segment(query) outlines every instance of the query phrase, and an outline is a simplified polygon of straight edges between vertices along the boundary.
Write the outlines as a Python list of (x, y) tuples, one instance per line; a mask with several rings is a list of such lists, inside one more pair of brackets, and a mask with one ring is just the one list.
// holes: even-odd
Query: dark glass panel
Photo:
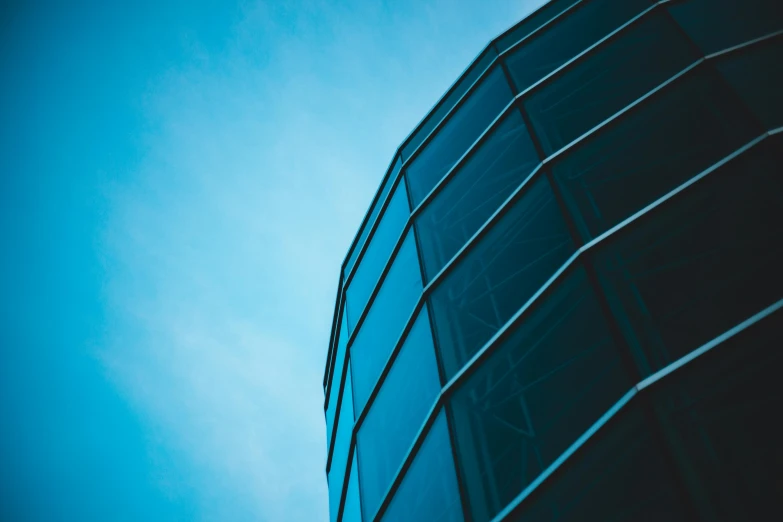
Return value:
[(410, 140), (404, 146), (402, 150), (403, 159), (407, 160), (430, 133), (436, 127), (489, 66), (497, 55), (495, 48), (489, 47), (480, 54), (471, 67), (458, 79), (454, 88), (432, 112), (426, 116), (420, 127), (415, 131)]
[(761, 129), (738, 99), (710, 67), (702, 65), (655, 95), (611, 125), (582, 142), (555, 161), (552, 170), (580, 231), (586, 239), (597, 236), (699, 173), (760, 134)]
[(692, 40), (707, 54), (722, 50), (774, 32), (783, 29), (783, 3), (779, 0), (691, 0), (683, 2), (671, 2), (667, 8)]
[(346, 293), (349, 330), (353, 330), (398, 240), (404, 229), (410, 214), (406, 192), (404, 179), (401, 179), (383, 216), (355, 272), (354, 276), (348, 285)]
[(351, 468), (349, 481), (343, 511), (342, 522), (362, 522), (361, 504), (360, 495), (358, 474), (359, 470), (358, 467), (356, 451), (354, 451)]
[(531, 172), (540, 161), (519, 112), (513, 109), (504, 119), (480, 147), (459, 169), (416, 219), (416, 226), (427, 278), (431, 280)]
[(327, 439), (327, 449), (331, 441), (331, 437), (334, 421), (334, 415), (336, 411), (336, 405), (342, 378), (346, 347), (348, 338), (347, 327), (347, 318), (343, 312), (340, 327), (338, 332), (337, 347), (335, 355), (335, 366), (329, 396), (326, 413)]
[(595, 265), (610, 302), (620, 318), (624, 317), (641, 342), (650, 366), (646, 371), (655, 371), (678, 359), (783, 297), (783, 218), (783, 179), (780, 174), (783, 139), (777, 137), (766, 139), (631, 225), (601, 249), (595, 256)]
[(490, 520), (586, 431), (632, 387), (633, 383), (622, 366), (620, 355), (598, 301), (590, 288), (583, 268), (576, 268), (551, 294), (547, 295), (485, 362), (461, 387), (450, 402), (455, 422), (458, 452), (474, 518), (478, 521)]
[(353, 370), (354, 398), (357, 411), (361, 411), (408, 319), (422, 291), (421, 275), (413, 232), (411, 230), (406, 237), (350, 349)]
[(545, 176), (541, 175), (523, 194), (431, 294), (430, 303), (442, 362), (447, 380), (451, 378), (561, 266), (575, 250), (572, 240)]
[(584, 2), (556, 23), (520, 46), (505, 59), (518, 93), (523, 91), (556, 69), (564, 63), (594, 44), (651, 5), (650, 0), (594, 0)]
[(437, 363), (426, 306), (419, 314), (397, 356), (357, 436), (361, 462), (361, 484), (363, 495), (363, 507), (365, 518), (371, 520), (402, 461), (435, 401), (440, 389)]
[(742, 51), (729, 54), (716, 60), (714, 64), (759, 120), (769, 129), (783, 126), (783, 102), (781, 95), (783, 91), (783, 36), (761, 44), (757, 44)]
[(354, 411), (352, 403), (351, 382), (351, 367), (349, 362), (347, 370), (347, 376), (345, 384), (337, 422), (337, 430), (333, 452), (328, 474), (330, 519), (333, 522), (337, 519), (339, 504), (343, 487), (350, 448), (351, 439), (354, 423)]
[(525, 101), (525, 106), (544, 151), (548, 155), (558, 150), (693, 63), (699, 58), (697, 51), (663, 12), (657, 11), (650, 14), (588, 57), (571, 67), (564, 74), (533, 93)]
[(495, 43), (497, 48), (500, 53), (508, 49), (518, 42), (550, 21), (570, 7), (578, 3), (583, 0), (554, 0), (548, 1), (544, 0), (544, 5), (528, 16), (498, 38)]
[(495, 67), (478, 85), (465, 101), (448, 119), (431, 140), (406, 168), (406, 176), (410, 190), (412, 205), (415, 207), (443, 177), (509, 103), (512, 98), (511, 90), (500, 67)]
[(732, 522), (738, 520), (779, 520), (783, 519), (781, 470), (783, 466), (783, 425), (779, 420), (783, 399), (780, 376), (783, 365), (783, 314), (779, 311), (697, 358), (653, 386), (653, 397), (666, 433), (672, 444), (688, 488), (704, 519)]
[(401, 521), (420, 522), (456, 522), (465, 520), (462, 511), (445, 414), (441, 411), (431, 428), (381, 520), (392, 522)]
[(676, 486), (664, 452), (659, 442), (652, 434), (642, 412), (632, 403), (601, 429), (518, 507), (506, 520), (530, 522), (672, 522), (693, 520)]
[(381, 206), (388, 195), (390, 189), (401, 168), (401, 160), (398, 154), (395, 160), (390, 175), (384, 180), (380, 189), (380, 193), (377, 199), (372, 206), (367, 220), (361, 230), (361, 234), (355, 244), (344, 270), (344, 277), (348, 277), (354, 265), (362, 246), (363, 245), (372, 226), (376, 219)]

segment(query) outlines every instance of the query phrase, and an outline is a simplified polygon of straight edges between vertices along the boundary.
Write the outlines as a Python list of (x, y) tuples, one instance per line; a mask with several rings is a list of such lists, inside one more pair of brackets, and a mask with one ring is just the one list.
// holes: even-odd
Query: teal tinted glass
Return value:
[(470, 157), (457, 170), (442, 189), (415, 220), (426, 276), (430, 281), (531, 172), (540, 161), (519, 112), (513, 109), (498, 125)]
[(398, 339), (422, 292), (421, 276), (414, 236), (411, 230), (407, 235), (365, 319), (360, 328), (350, 349), (353, 370), (354, 398), (357, 411), (361, 411)]
[(723, 50), (783, 29), (783, 2), (776, 0), (689, 0), (677, 2), (670, 2), (667, 8), (678, 23), (695, 43), (707, 54)]
[(554, 24), (521, 45), (505, 59), (517, 92), (523, 91), (580, 53), (651, 5), (650, 0), (591, 0), (582, 3)]
[(732, 53), (717, 59), (713, 62), (721, 74), (740, 96), (744, 102), (768, 130), (783, 126), (783, 101), (780, 96), (783, 91), (783, 35), (774, 39), (751, 46), (739, 52)]
[(597, 236), (699, 173), (760, 134), (762, 130), (738, 99), (710, 67), (702, 65), (656, 94), (609, 126), (579, 144), (554, 161), (552, 171), (563, 192), (564, 198), (585, 241)]
[(356, 450), (354, 451), (350, 473), (350, 476), (341, 520), (344, 522), (362, 522), (361, 504), (358, 474), (359, 473)]
[(403, 159), (409, 158), (424, 140), (454, 107), (498, 55), (493, 47), (486, 48), (464, 74), (457, 81), (456, 85), (432, 111), (425, 119), (421, 126), (416, 129), (411, 138), (404, 146), (402, 150)]
[(512, 28), (496, 39), (495, 45), (501, 53), (539, 29), (559, 15), (571, 7), (579, 4), (582, 0), (551, 0), (546, 2), (541, 7), (522, 20)]
[(783, 313), (778, 311), (692, 361), (657, 383), (653, 389), (653, 399), (672, 445), (677, 448), (678, 465), (686, 472), (689, 479), (689, 492), (703, 519), (727, 522), (739, 520), (778, 520), (783, 512), (780, 503), (780, 465), (783, 460), (783, 427), (778, 417), (783, 398), (780, 383), (780, 371), (783, 367)]
[(372, 205), (367, 220), (362, 226), (360, 235), (353, 248), (350, 255), (344, 271), (344, 277), (348, 277), (355, 263), (359, 253), (364, 243), (384, 201), (388, 195), (389, 191), (400, 171), (402, 163), (399, 154), (395, 159), (389, 176), (385, 178), (382, 185), (379, 189), (380, 193)]
[(562, 265), (575, 250), (572, 240), (546, 177), (542, 175), (523, 192), (513, 205), (491, 228), (431, 294), (429, 302), (446, 379), (450, 379)]
[(512, 98), (511, 90), (500, 67), (495, 67), (478, 85), (462, 104), (448, 119), (406, 168), (406, 178), (408, 182), (413, 206), (418, 205), (422, 200), (444, 176), (510, 102)]
[(357, 436), (361, 465), (361, 485), (363, 493), (363, 505), (365, 518), (370, 521), (417, 434), (440, 391), (440, 385), (437, 364), (426, 306), (419, 314), (401, 348)]
[(595, 257), (595, 264), (611, 304), (624, 316), (643, 343), (650, 372), (662, 368), (773, 303), (783, 295), (783, 226), (783, 180), (779, 175), (783, 153), (782, 140), (776, 137), (766, 139), (654, 211), (613, 239)]
[(550, 477), (522, 502), (506, 520), (525, 522), (683, 522), (695, 520), (693, 516), (684, 504), (673, 473), (668, 465), (667, 455), (636, 402), (632, 402), (596, 433)]
[(400, 521), (421, 522), (460, 522), (464, 520), (459, 494), (445, 414), (441, 411), (428, 433), (381, 520), (392, 522)]
[(346, 293), (349, 330), (353, 330), (370, 297), (373, 290), (398, 240), (404, 229), (410, 214), (404, 180), (401, 179), (397, 187), (365, 252), (356, 269), (353, 277), (348, 283)]
[(650, 13), (590, 55), (525, 99), (524, 104), (544, 152), (548, 155), (558, 150), (627, 106), (696, 61), (700, 56), (698, 52), (666, 15), (659, 10)]
[(578, 267), (549, 294), (542, 298), (478, 370), (473, 373), (454, 395), (450, 403), (454, 419), (458, 453), (475, 521), (489, 521), (556, 459), (632, 387), (633, 382), (622, 365), (620, 350), (615, 344), (607, 321), (582, 269)]
[(343, 488), (350, 449), (350, 446), (354, 423), (354, 411), (352, 403), (351, 382), (351, 368), (349, 363), (347, 370), (347, 376), (337, 422), (337, 430), (332, 457), (328, 473), (330, 520), (333, 522), (337, 520), (338, 510)]

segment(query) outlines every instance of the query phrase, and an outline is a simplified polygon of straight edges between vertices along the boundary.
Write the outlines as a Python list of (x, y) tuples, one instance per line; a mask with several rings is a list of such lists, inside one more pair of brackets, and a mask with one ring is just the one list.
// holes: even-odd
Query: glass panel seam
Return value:
[[(537, 82), (516, 95), (516, 100), (545, 85), (590, 54), (623, 31), (659, 6), (670, 2), (672, 0), (660, 0), (650, 7), (630, 20), (553, 71)], [(504, 60), (512, 49), (508, 49), (494, 58), (483, 72), (457, 102), (454, 106), (432, 130), (417, 148), (413, 151), (409, 157), (404, 159), (393, 185), (389, 192), (389, 197), (409, 164), (459, 107), (467, 96), (475, 91), (477, 85), (496, 65)], [(349, 274), (345, 277), (346, 281), (344, 287), (348, 286), (369, 242), (376, 228), (374, 225), (370, 230), (366, 239)], [(378, 217), (373, 225), (378, 222), (386, 206), (385, 201), (383, 206), (379, 211)], [(397, 148), (401, 158), (401, 148)], [(512, 93), (516, 91), (512, 84)], [(419, 206), (427, 200), (428, 195)], [(488, 45), (485, 50), (491, 47)]]
[[(395, 477), (381, 504), (383, 510), (402, 479), (400, 475), (409, 467), (413, 454), (423, 442), (426, 432), (436, 416), (438, 409), (463, 381), (467, 379), (508, 335), (540, 298), (577, 265), (576, 261), (582, 256), (610, 237), (634, 222), (640, 217), (653, 211), (711, 173), (759, 143), (771, 133), (766, 132), (682, 185), (665, 195), (608, 231), (577, 250), (550, 278), (465, 365), (442, 389), (422, 428), (419, 432)], [(636, 393), (651, 386), (669, 374), (783, 307), (782, 299), (674, 362), (651, 376), (637, 383), (613, 408), (615, 412)], [(528, 495), (533, 488), (527, 487), (502, 513), (521, 502), (520, 497)], [(565, 460), (562, 456), (543, 473), (547, 476)], [(609, 417), (587, 430), (596, 431)], [(360, 426), (358, 419), (354, 427), (354, 437)], [(578, 447), (571, 447), (565, 453), (573, 453)], [(374, 520), (378, 520), (382, 512), (380, 507)], [(369, 400), (364, 409), (369, 409), (371, 404)], [(499, 515), (493, 520), (502, 520)], [(585, 439), (578, 445), (584, 444)]]
[(339, 325), (345, 312), (344, 308), (344, 295), (341, 288), (336, 305), (337, 307), (333, 321), (333, 328), (334, 332), (330, 341), (330, 346), (326, 380), (324, 409), (326, 411), (333, 386), (334, 374), (338, 349), (337, 343), (339, 334)]
[(783, 308), (783, 298), (777, 302), (767, 307), (723, 333), (699, 348), (677, 360), (653, 375), (635, 385), (567, 449), (560, 456), (497, 515), (493, 518), (491, 522), (500, 522), (504, 520), (525, 501), (525, 499), (559, 468), (604, 425), (635, 397), (652, 387), (669, 375), (728, 340)]
[[(337, 402), (335, 406), (335, 416), (330, 441), (328, 441), (328, 446), (326, 468), (327, 474), (330, 469), (336, 440), (337, 428), (340, 421), (342, 403), (345, 398), (345, 394), (344, 391), (347, 374), (348, 364), (344, 364), (341, 374), (339, 377)], [(348, 358), (346, 358), (344, 363), (348, 363)], [(351, 396), (348, 400), (352, 400)]]
[(327, 352), (327, 356), (323, 381), (325, 396), (328, 392), (327, 389), (332, 370), (334, 340), (336, 328), (337, 315), (339, 314), (339, 309), (342, 292), (342, 270), (338, 282), (335, 300), (333, 320), (330, 333), (330, 337)]
[[(355, 434), (352, 432), (347, 462), (342, 484), (339, 504), (336, 521), (341, 522), (343, 518), (343, 513), (345, 505), (350, 478), (350, 474), (353, 466), (354, 454), (357, 450), (355, 442)], [(358, 455), (356, 459), (358, 468)]]
[[(550, 26), (559, 22), (560, 18), (564, 17), (581, 4), (589, 0), (575, 0), (575, 2), (556, 15), (551, 19), (524, 36), (519, 40), (507, 48), (504, 52), (512, 51), (519, 47), (524, 43), (538, 35), (538, 33), (542, 32)], [(492, 43), (494, 44), (527, 20), (532, 17), (544, 8), (550, 4), (554, 0), (548, 0), (536, 9), (504, 31), (494, 38)]]
[[(515, 101), (544, 86), (574, 65), (596, 50), (600, 48), (607, 42), (651, 12), (660, 5), (668, 3), (672, 0), (660, 0), (647, 9), (630, 20), (553, 71), (537, 82), (515, 96)], [(498, 54), (460, 99), (457, 103), (444, 117), (441, 121), (422, 142), (409, 157), (404, 159), (397, 177), (403, 176), (407, 166), (444, 124), (467, 96), (474, 91), (476, 86), (498, 63), (502, 62), (511, 49)], [(346, 289), (365, 250), (364, 246), (370, 241), (376, 227), (372, 227), (351, 271), (346, 277)], [(376, 219), (376, 224), (385, 209), (385, 204)], [(418, 206), (420, 206), (431, 196), (427, 195)], [(389, 195), (394, 190), (395, 186), (390, 190)], [(501, 114), (508, 110), (507, 106)], [(398, 184), (398, 178), (393, 182)], [(494, 120), (490, 126), (495, 124)], [(512, 92), (515, 92), (512, 85)], [(447, 173), (444, 178), (450, 175)]]
[(449, 441), (451, 449), (451, 456), (455, 470), (455, 474), (456, 478), (462, 511), (465, 518), (471, 521), (472, 517), (472, 511), (470, 507), (470, 501), (468, 491), (468, 487), (464, 480), (464, 477), (461, 471), (461, 460), (458, 455), (457, 451), (456, 429), (451, 409), (448, 405), (444, 404), (444, 412), (446, 417), (446, 421)]

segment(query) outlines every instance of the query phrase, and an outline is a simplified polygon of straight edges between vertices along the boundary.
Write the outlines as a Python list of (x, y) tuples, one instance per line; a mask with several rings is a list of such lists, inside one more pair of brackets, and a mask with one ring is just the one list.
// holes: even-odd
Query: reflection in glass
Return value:
[(430, 141), (406, 168), (406, 176), (409, 186), (412, 204), (414, 209), (430, 191), (451, 168), (509, 103), (512, 98), (511, 90), (500, 67), (495, 67), (468, 96), (466, 100), (449, 118)]
[(651, 5), (650, 0), (591, 0), (583, 3), (560, 20), (514, 50), (506, 60), (507, 65), (517, 92), (523, 91), (596, 42)]
[(421, 275), (413, 232), (409, 231), (363, 323), (360, 328), (350, 349), (352, 363), (354, 371), (354, 396), (356, 411), (361, 411), (406, 323), (409, 318), (422, 291)]
[(365, 518), (369, 521), (375, 513), (385, 492), (390, 484), (440, 391), (440, 381), (426, 306), (419, 314), (397, 356), (357, 436), (361, 462), (361, 480)]
[(783, 3), (779, 0), (689, 0), (684, 2), (670, 2), (667, 7), (674, 18), (692, 40), (707, 54), (720, 51), (779, 30), (783, 28)]
[(780, 174), (783, 139), (777, 137), (766, 139), (651, 213), (643, 217), (604, 247), (595, 257), (595, 264), (612, 306), (627, 317), (630, 325), (640, 339), (647, 354), (650, 371), (655, 371), (678, 359), (778, 300), (783, 294), (783, 229), (783, 182)]
[(572, 240), (546, 178), (543, 174), (527, 188), (510, 208), (431, 294), (430, 304), (446, 379), (450, 379), (513, 314), (553, 275), (575, 250)]
[(474, 518), (478, 521), (490, 520), (623, 396), (634, 384), (621, 364), (620, 352), (613, 339), (599, 303), (589, 286), (583, 269), (578, 268), (562, 281), (554, 291), (535, 304), (535, 308), (454, 395), (450, 403), (454, 417), (458, 450)]
[(513, 191), (533, 170), (539, 160), (521, 116), (517, 110), (512, 110), (499, 124), (471, 156), (454, 174), (444, 187), (416, 219), (416, 226), (427, 277), (430, 281)]
[(632, 402), (600, 430), (527, 498), (523, 501), (507, 520), (530, 522), (673, 522), (694, 520), (683, 504), (663, 448), (653, 434), (636, 402)]
[(400, 171), (402, 163), (399, 154), (395, 159), (390, 175), (384, 181), (377, 199), (371, 208), (368, 219), (363, 225), (359, 239), (356, 242), (344, 270), (345, 279), (351, 271), (361, 249), (373, 224), (376, 219), (381, 206), (386, 198), (393, 183)]
[(783, 425), (778, 421), (783, 397), (780, 385), (780, 371), (783, 366), (783, 317), (779, 310), (723, 344), (719, 345), (668, 376), (652, 389), (664, 426), (673, 446), (678, 448), (679, 465), (688, 478), (689, 491), (705, 520), (720, 520), (726, 522), (741, 520), (779, 520), (783, 514), (781, 507), (780, 471), (783, 460)]
[(401, 179), (383, 216), (357, 268), (353, 278), (348, 284), (346, 293), (348, 317), (348, 326), (352, 332), (398, 240), (404, 229), (410, 214), (404, 180)]
[(722, 75), (767, 129), (772, 129), (783, 126), (783, 101), (780, 96), (783, 91), (783, 35), (767, 42), (758, 44), (739, 52), (732, 53), (718, 59), (713, 62)]
[(445, 414), (441, 411), (431, 428), (381, 520), (392, 522), (401, 521), (420, 522), (458, 522), (464, 520), (462, 511)]
[(700, 66), (683, 78), (673, 83), (611, 125), (584, 141), (555, 161), (552, 170), (585, 241), (597, 236), (699, 173), (760, 134), (761, 130), (737, 98), (708, 66)]
[(676, 74), (699, 58), (697, 51), (666, 15), (659, 10), (653, 12), (590, 55), (570, 68), (560, 76), (532, 94), (523, 102), (546, 155), (558, 150)]
[(344, 482), (354, 422), (354, 411), (351, 398), (351, 367), (349, 362), (347, 369), (347, 375), (342, 397), (337, 423), (337, 430), (331, 462), (328, 474), (330, 517), (331, 522), (335, 522)]

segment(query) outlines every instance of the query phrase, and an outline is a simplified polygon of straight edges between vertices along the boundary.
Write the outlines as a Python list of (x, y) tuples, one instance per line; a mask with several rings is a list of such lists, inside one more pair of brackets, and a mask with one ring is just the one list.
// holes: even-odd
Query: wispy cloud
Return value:
[(111, 313), (106, 346), (100, 354), (111, 376), (148, 424), (153, 451), (159, 457), (159, 483), (175, 497), (195, 493), (203, 520), (323, 520), (327, 519), (322, 375), (339, 264), (396, 145), (489, 37), (510, 23), (516, 6), (510, 3), (488, 15), (479, 5), (457, 11), (444, 1), (397, 10), (379, 4), (359, 2), (349, 8), (313, 1), (288, 7), (288, 3), (247, 5), (229, 43), (218, 53), (190, 41), (192, 60), (152, 82), (144, 102), (148, 129), (140, 138), (145, 157), (125, 182), (106, 187), (110, 205), (104, 240), (108, 279), (105, 292)]

